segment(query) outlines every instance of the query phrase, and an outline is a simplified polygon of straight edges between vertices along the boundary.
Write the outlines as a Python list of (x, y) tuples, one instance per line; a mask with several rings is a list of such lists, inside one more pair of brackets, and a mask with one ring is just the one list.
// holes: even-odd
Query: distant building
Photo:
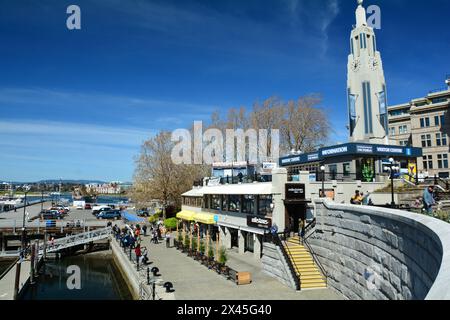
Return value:
[(7, 192), (11, 190), (12, 190), (12, 186), (11, 184), (6, 182), (2, 182), (1, 184), (0, 182), (0, 192)]
[(405, 146), (418, 147), (423, 149), (423, 157), (418, 160), (418, 171), (431, 176), (437, 175), (442, 178), (450, 178), (449, 157), (449, 144), (448, 135), (450, 122), (448, 118), (448, 112), (450, 105), (450, 74), (446, 78), (447, 88), (432, 91), (424, 97), (416, 99), (406, 103), (388, 107), (389, 119), (389, 138), (392, 143), (401, 146)]
[(97, 183), (84, 185), (86, 186), (86, 191), (90, 193), (103, 194), (117, 194), (121, 193), (122, 187), (121, 189), (120, 182), (109, 182), (111, 183), (99, 184)]

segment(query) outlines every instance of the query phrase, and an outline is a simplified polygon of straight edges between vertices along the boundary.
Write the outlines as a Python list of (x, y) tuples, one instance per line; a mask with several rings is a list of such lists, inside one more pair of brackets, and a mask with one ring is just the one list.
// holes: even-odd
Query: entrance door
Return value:
[(229, 228), (229, 229), (231, 236), (231, 246), (234, 247), (239, 247), (238, 235), (238, 231), (237, 229), (233, 229)]
[(306, 205), (304, 204), (286, 204), (285, 206), (287, 213), (288, 220), (289, 222), (287, 228), (288, 226), (289, 231), (296, 233), (298, 233), (300, 228), (300, 224), (301, 220), (306, 220)]
[(254, 252), (254, 234), (249, 232), (246, 232), (245, 241), (245, 251)]

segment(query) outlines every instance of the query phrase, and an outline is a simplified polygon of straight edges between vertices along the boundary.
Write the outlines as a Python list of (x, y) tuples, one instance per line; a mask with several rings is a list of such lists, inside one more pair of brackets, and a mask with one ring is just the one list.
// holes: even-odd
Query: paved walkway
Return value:
[[(16, 266), (12, 267), (8, 272), (0, 281), (0, 300), (13, 300), (14, 296), (14, 288), (16, 272)], [(21, 268), (19, 286), (19, 292), (25, 284), (29, 277), (31, 265), (31, 262), (28, 260), (26, 260), (22, 263)]]
[(251, 272), (253, 282), (248, 285), (237, 286), (237, 285), (205, 267), (185, 254), (175, 248), (166, 248), (164, 241), (159, 244), (150, 244), (150, 237), (148, 236), (143, 238), (142, 245), (148, 247), (150, 261), (153, 262), (151, 266), (157, 266), (165, 281), (169, 281), (173, 283), (175, 291), (175, 299), (180, 300), (338, 300), (343, 299), (333, 291), (329, 289), (313, 290), (307, 290), (298, 292), (283, 285), (283, 284), (263, 273), (260, 261), (254, 259), (252, 254), (240, 255), (236, 252), (230, 251), (228, 255), (229, 257), (228, 265), (236, 271)]

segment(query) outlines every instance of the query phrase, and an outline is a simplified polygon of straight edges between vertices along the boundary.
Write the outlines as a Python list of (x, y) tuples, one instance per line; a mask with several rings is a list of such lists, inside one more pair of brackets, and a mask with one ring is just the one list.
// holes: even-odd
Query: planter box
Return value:
[(238, 272), (236, 277), (236, 281), (237, 285), (244, 285), (249, 284), (252, 282), (251, 273), (249, 272)]

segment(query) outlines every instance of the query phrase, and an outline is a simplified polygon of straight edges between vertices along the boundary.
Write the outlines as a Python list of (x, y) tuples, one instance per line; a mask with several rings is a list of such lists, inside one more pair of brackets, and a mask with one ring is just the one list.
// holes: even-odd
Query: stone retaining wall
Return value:
[(280, 248), (275, 245), (271, 243), (263, 243), (263, 256), (261, 260), (264, 273), (276, 279), (292, 289), (296, 290), (295, 282), (292, 274), (282, 252)]
[(328, 274), (328, 285), (349, 299), (380, 299), (384, 300), (437, 299), (450, 299), (450, 224), (425, 216), (397, 210), (337, 204), (324, 200), (315, 200), (317, 222), (316, 231), (308, 240)]

